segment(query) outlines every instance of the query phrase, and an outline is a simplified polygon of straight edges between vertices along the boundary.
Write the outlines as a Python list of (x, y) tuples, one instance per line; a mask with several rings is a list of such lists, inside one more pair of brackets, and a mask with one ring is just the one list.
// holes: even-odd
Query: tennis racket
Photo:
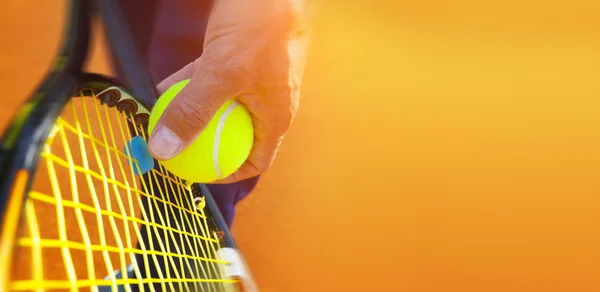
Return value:
[[(150, 170), (144, 171), (132, 153), (136, 150), (132, 140), (146, 139), (149, 113), (157, 96), (149, 74), (142, 67), (115, 0), (71, 0), (63, 45), (48, 74), (16, 114), (0, 139), (0, 291), (256, 291), (256, 286), (208, 189), (203, 184), (190, 184), (171, 174), (155, 161)], [(94, 21), (102, 25), (119, 69), (123, 77), (122, 83), (104, 76), (83, 71)]]

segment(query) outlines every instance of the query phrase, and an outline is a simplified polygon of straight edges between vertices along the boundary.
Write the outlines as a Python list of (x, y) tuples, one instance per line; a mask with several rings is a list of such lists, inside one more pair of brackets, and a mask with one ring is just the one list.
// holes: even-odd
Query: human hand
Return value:
[(149, 148), (154, 157), (160, 160), (167, 160), (175, 156), (189, 145), (201, 132), (222, 104), (234, 97), (244, 104), (252, 114), (255, 133), (254, 144), (249, 157), (237, 172), (228, 177), (212, 183), (229, 183), (260, 175), (271, 166), (280, 145), (297, 111), (299, 102), (299, 88), (302, 76), (307, 39), (301, 20), (302, 7), (298, 3), (291, 0), (216, 0), (207, 27), (203, 52), (202, 56), (161, 82), (157, 87), (160, 94), (177, 82), (186, 79), (191, 79), (187, 86), (180, 92), (164, 111), (149, 140)]

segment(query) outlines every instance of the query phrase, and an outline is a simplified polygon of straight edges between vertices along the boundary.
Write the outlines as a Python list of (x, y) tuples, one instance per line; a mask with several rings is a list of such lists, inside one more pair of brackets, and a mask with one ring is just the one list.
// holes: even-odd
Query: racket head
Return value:
[[(39, 163), (29, 170), (19, 168), (10, 194), (12, 210), (4, 214), (2, 233), (3, 243), (13, 243), (2, 247), (7, 275), (3, 277), (9, 285), (8, 290), (22, 291), (37, 288), (78, 288), (114, 286), (113, 290), (124, 284), (153, 286), (157, 290), (213, 289), (223, 291), (240, 280), (235, 278), (246, 275), (245, 265), (236, 257), (237, 250), (205, 186), (189, 185), (172, 175), (158, 164), (141, 178), (136, 175), (127, 142), (136, 136), (146, 139), (145, 125), (135, 123), (142, 120), (135, 115), (144, 115), (148, 111), (138, 106), (119, 106), (131, 103), (131, 96), (125, 91), (105, 81), (85, 82), (75, 98), (70, 99), (53, 123), (39, 154)], [(241, 268), (231, 270), (231, 262), (235, 260)], [(23, 131), (18, 137), (23, 140), (30, 135)]]

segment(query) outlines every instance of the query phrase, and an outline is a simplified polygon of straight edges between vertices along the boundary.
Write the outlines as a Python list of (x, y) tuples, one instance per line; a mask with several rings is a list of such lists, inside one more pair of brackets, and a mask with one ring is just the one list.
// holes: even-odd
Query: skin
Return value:
[(255, 133), (254, 146), (247, 161), (237, 172), (226, 178), (213, 183), (230, 183), (256, 176), (266, 171), (274, 161), (279, 147), (296, 114), (299, 103), (299, 92), (302, 76), (307, 37), (301, 21), (302, 7), (300, 3), (290, 0), (216, 0), (208, 23), (204, 45), (204, 51), (200, 57), (163, 81), (158, 86), (158, 91), (162, 93), (172, 85), (184, 79), (191, 79), (190, 83), (179, 93), (169, 105), (158, 122), (149, 142), (150, 151), (157, 160), (166, 160), (172, 158), (188, 146), (201, 132), (222, 104), (234, 96), (252, 112)]

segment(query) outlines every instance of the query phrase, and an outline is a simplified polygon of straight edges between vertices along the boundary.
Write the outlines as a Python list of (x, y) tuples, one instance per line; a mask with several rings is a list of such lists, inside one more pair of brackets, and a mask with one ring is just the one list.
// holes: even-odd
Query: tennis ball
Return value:
[[(170, 172), (188, 182), (197, 183), (206, 183), (227, 177), (236, 171), (245, 162), (248, 157), (254, 141), (254, 132), (251, 114), (244, 105), (234, 99), (230, 99), (222, 105), (196, 140), (176, 156), (169, 160), (159, 162)], [(149, 134), (151, 134), (157, 122), (168, 105), (173, 99), (188, 83), (189, 79), (178, 82), (163, 93), (154, 106), (149, 116)]]

